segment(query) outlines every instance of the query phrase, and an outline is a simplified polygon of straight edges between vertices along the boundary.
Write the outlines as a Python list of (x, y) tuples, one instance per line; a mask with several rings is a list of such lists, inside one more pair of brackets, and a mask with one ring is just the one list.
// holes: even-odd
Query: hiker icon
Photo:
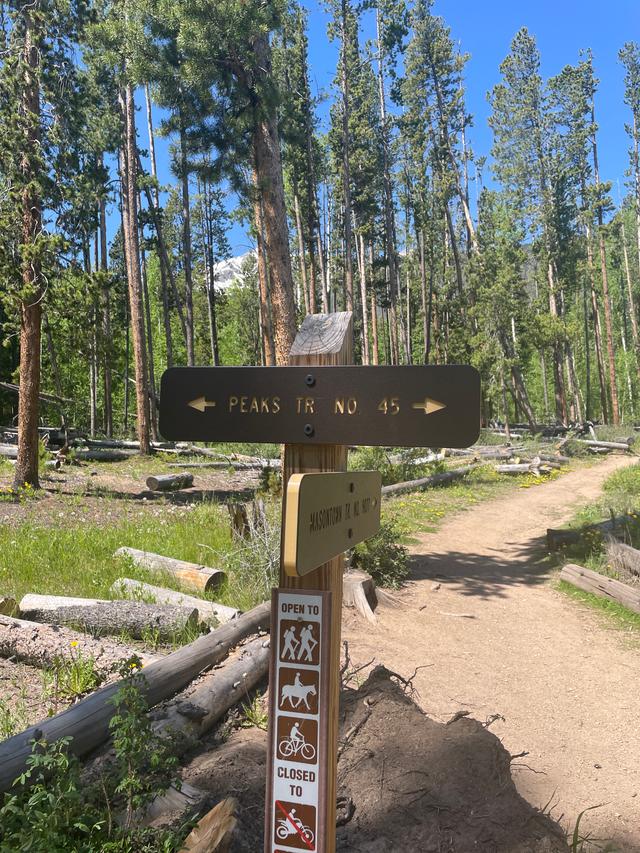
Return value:
[[(313, 626), (310, 624), (301, 630), (300, 638), (299, 661), (313, 662), (313, 652), (319, 642), (313, 638)], [(306, 654), (306, 658), (302, 656)]]
[(288, 620), (282, 620), (280, 627), (280, 659), (285, 662), (304, 663), (315, 665), (319, 664), (319, 623), (300, 623)]
[[(313, 673), (305, 674), (305, 680), (303, 681), (301, 672), (296, 672), (293, 683), (286, 683), (281, 687), (280, 694), (280, 707), (285, 710), (287, 703), (291, 709), (297, 709), (303, 706), (309, 713), (316, 713), (317, 707), (317, 700), (312, 699), (310, 704), (309, 697), (317, 697), (317, 676)], [(289, 679), (291, 670), (284, 670), (283, 675), (288, 674)]]
[(296, 637), (296, 628), (292, 625), (284, 632), (284, 644), (282, 654), (282, 658), (286, 660), (287, 658), (294, 661), (297, 660), (297, 650), (300, 644)]

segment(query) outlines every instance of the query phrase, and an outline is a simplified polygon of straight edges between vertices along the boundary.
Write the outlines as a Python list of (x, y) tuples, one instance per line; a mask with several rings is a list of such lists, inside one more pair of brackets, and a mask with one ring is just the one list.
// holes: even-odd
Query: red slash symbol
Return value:
[(300, 821), (296, 821), (277, 799), (275, 802), (277, 807), (282, 813), (286, 819), (294, 829), (308, 848), (312, 851), (316, 849), (314, 845), (314, 837), (313, 833), (309, 828), (302, 825)]

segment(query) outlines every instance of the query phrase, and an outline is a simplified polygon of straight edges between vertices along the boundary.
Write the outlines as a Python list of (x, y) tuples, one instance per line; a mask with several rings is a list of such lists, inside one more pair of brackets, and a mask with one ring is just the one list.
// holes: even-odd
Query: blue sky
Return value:
[[(626, 41), (640, 41), (640, 5), (637, 0), (610, 0), (606, 3), (589, 0), (536, 0), (526, 3), (503, 0), (487, 0), (483, 3), (464, 0), (435, 0), (434, 11), (444, 17), (463, 52), (472, 54), (466, 70), (467, 109), (475, 117), (470, 140), (477, 155), (488, 155), (493, 140), (487, 122), (490, 107), (485, 96), (500, 78), (499, 66), (509, 51), (511, 40), (520, 27), (525, 26), (536, 36), (542, 59), (542, 72), (545, 77), (558, 73), (564, 65), (578, 61), (580, 49), (589, 48), (593, 50), (596, 73), (601, 82), (596, 103), (597, 119), (600, 126), (599, 149), (602, 178), (614, 182), (613, 195), (617, 202), (617, 182), (624, 183), (628, 161), (628, 138), (623, 125), (629, 120), (629, 112), (623, 100), (623, 70), (617, 58), (618, 51)], [(337, 61), (337, 45), (329, 42), (327, 35), (327, 16), (319, 0), (302, 0), (309, 12), (309, 32), (311, 81), (316, 93), (330, 94)], [(241, 226), (235, 225), (230, 236), (233, 255), (248, 251), (250, 241)], [(161, 180), (169, 180), (167, 144), (160, 142), (159, 149)], [(142, 112), (139, 123), (142, 146), (147, 144)], [(363, 38), (372, 38), (371, 19), (364, 26)], [(320, 113), (324, 119), (327, 111), (326, 105)]]

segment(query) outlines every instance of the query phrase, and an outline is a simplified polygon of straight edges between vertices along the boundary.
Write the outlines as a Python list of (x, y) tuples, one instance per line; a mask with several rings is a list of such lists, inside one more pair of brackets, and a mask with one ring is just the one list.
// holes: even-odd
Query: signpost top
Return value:
[(372, 445), (426, 447), (468, 447), (477, 441), (480, 427), (480, 376), (473, 367), (458, 365), (441, 366), (371, 367), (219, 367), (171, 368), (162, 376), (160, 430), (166, 440), (265, 442), (296, 444)]

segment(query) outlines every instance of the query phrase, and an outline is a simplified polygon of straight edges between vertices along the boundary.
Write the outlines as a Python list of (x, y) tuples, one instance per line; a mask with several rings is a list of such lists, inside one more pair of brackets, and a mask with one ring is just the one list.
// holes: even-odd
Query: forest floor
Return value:
[(522, 490), (476, 506), (445, 521), (436, 532), (420, 536), (413, 547), (413, 579), (400, 595), (403, 609), (381, 609), (376, 629), (347, 614), (343, 633), (355, 663), (375, 660), (407, 677), (419, 666), (413, 682), (419, 693), (419, 704), (432, 719), (444, 721), (461, 711), (482, 722), (499, 713), (491, 728), (512, 756), (525, 753), (511, 764), (517, 789), (525, 800), (550, 813), (571, 832), (581, 811), (598, 806), (583, 817), (581, 831), (611, 844), (622, 853), (638, 853), (640, 846), (640, 710), (637, 699), (640, 664), (638, 635), (618, 632), (595, 611), (574, 602), (555, 588), (553, 567), (545, 556), (544, 537), (547, 527), (557, 527), (568, 521), (580, 506), (599, 498), (605, 477), (636, 460), (612, 456), (599, 465), (569, 473), (539, 489)]

